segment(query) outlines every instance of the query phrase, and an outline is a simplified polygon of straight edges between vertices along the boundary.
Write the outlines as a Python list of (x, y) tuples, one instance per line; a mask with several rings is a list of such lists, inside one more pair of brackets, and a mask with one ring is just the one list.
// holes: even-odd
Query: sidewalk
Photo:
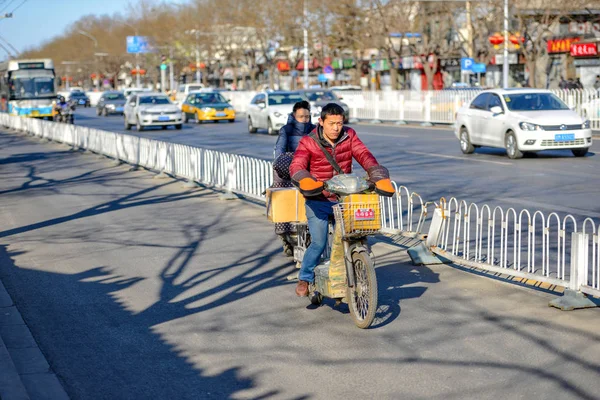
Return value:
[[(406, 252), (377, 242), (374, 246), (380, 306), (372, 329), (362, 331), (353, 325), (345, 305), (337, 307), (330, 300), (316, 309), (293, 294), (295, 284), (285, 279), (296, 269), (283, 254), (263, 209), (242, 201), (218, 201), (218, 194), (206, 189), (184, 189), (181, 182), (170, 179), (154, 180), (155, 173), (144, 170), (129, 172), (127, 165), (115, 166), (105, 158), (76, 152), (56, 143), (39, 143), (27, 137), (0, 133), (0, 277), (13, 301), (1, 300), (12, 332), (25, 326), (10, 310), (14, 301), (30, 331), (37, 344), (47, 360), (46, 373), (57, 378), (72, 399), (102, 398), (229, 399), (251, 398), (302, 399), (317, 398), (435, 399), (594, 398), (600, 388), (600, 366), (597, 358), (599, 309), (564, 313), (546, 306), (553, 295), (481, 277), (450, 266), (412, 266)], [(28, 373), (22, 373), (19, 388), (4, 387), (3, 382), (15, 382), (19, 364), (9, 348), (12, 364), (0, 365), (0, 386), (17, 398), (24, 391), (32, 399), (54, 399), (45, 383), (28, 384)], [(35, 348), (29, 340), (22, 347)], [(5, 344), (10, 342), (1, 330)]]

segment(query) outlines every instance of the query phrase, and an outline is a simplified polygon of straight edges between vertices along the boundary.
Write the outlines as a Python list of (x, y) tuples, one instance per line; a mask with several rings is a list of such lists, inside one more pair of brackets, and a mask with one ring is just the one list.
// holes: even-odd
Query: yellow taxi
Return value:
[(187, 97), (181, 107), (184, 114), (184, 122), (194, 120), (199, 124), (205, 121), (212, 121), (217, 122), (221, 120), (226, 120), (232, 123), (235, 121), (235, 111), (227, 99), (217, 92), (192, 92)]

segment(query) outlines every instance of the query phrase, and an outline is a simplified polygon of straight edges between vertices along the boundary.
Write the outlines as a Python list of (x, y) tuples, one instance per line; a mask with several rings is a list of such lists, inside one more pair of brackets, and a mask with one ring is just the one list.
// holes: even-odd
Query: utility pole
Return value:
[[(96, 84), (96, 88), (99, 92), (100, 86), (100, 74), (97, 59), (98, 56), (96, 54), (100, 54), (96, 52), (95, 52), (95, 60), (96, 72), (97, 70), (96, 79), (97, 77)], [(97, 40), (94, 36), (89, 33), (82, 30), (78, 32), (78, 33), (89, 38), (90, 39), (94, 42), (95, 50), (97, 50), (98, 44)]]
[(509, 70), (508, 49), (508, 43), (509, 37), (508, 33), (509, 23), (509, 13), (508, 0), (504, 0), (504, 40), (503, 63), (503, 88), (509, 88)]
[(175, 86), (174, 81), (173, 59), (173, 51), (172, 47), (169, 47), (169, 73), (170, 83), (169, 87), (171, 91), (173, 91)]

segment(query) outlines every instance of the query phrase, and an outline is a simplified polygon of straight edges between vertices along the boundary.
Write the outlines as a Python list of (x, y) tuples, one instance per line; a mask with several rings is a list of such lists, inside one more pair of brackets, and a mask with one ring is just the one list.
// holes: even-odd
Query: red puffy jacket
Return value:
[[(316, 133), (327, 151), (332, 154), (336, 162), (345, 173), (352, 173), (352, 159), (355, 158), (365, 171), (369, 172), (370, 169), (379, 165), (376, 159), (360, 139), (352, 128), (344, 127), (333, 147), (327, 141), (322, 138), (321, 127), (319, 126), (311, 133)], [(292, 162), (290, 166), (290, 174), (293, 181), (297, 182), (306, 177), (311, 176), (320, 181), (325, 181), (337, 174), (333, 167), (329, 162), (318, 145), (312, 137), (312, 135), (307, 135), (300, 140)], [(322, 196), (310, 198), (313, 200), (330, 200), (335, 201), (336, 197), (334, 194), (324, 191)]]

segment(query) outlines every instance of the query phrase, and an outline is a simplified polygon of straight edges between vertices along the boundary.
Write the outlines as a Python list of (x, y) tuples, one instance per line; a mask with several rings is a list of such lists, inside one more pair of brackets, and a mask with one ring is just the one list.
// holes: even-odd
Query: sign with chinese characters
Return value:
[(585, 22), (581, 22), (573, 21), (569, 23), (568, 31), (571, 33), (580, 35), (589, 34), (600, 35), (600, 22), (591, 22), (589, 21)]
[(580, 38), (565, 38), (561, 39), (552, 39), (547, 41), (547, 52), (551, 54), (558, 53), (566, 53), (570, 52), (571, 45), (576, 42), (580, 41)]
[(597, 43), (575, 43), (571, 45), (570, 54), (575, 57), (581, 57), (598, 56), (598, 50)]
[(355, 210), (354, 216), (356, 221), (371, 221), (375, 219), (375, 214), (373, 209), (371, 208), (367, 208), (363, 209), (359, 208)]

